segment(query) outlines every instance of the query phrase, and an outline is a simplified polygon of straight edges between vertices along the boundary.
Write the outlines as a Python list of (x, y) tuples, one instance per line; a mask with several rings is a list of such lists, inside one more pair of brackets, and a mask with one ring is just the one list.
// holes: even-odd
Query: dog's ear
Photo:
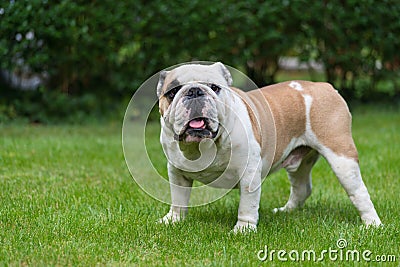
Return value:
[(160, 72), (159, 76), (159, 80), (157, 86), (157, 97), (160, 98), (162, 94), (162, 88), (164, 84), (165, 80), (166, 77), (169, 72), (164, 70)]
[(223, 75), (225, 79), (227, 82), (228, 86), (231, 86), (233, 82), (232, 77), (230, 72), (225, 66), (225, 65), (220, 62), (216, 62), (218, 63), (214, 63), (212, 66), (219, 69), (219, 70)]

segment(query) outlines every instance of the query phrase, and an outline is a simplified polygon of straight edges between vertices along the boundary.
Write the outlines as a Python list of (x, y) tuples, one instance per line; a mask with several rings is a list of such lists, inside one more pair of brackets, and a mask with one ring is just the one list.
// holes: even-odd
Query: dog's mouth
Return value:
[(205, 118), (197, 118), (189, 121), (184, 128), (184, 129), (181, 134), (175, 136), (175, 139), (177, 139), (177, 141), (192, 142), (199, 142), (202, 140), (207, 138), (212, 139), (216, 137), (218, 130), (214, 131), (212, 130), (210, 126), (209, 119)]

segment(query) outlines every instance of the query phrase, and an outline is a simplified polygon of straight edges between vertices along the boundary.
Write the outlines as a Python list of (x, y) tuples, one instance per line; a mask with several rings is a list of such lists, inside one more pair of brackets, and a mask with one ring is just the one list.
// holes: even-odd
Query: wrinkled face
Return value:
[(231, 75), (224, 65), (220, 63), (216, 63), (212, 65), (203, 65), (193, 64), (181, 66), (168, 72), (164, 71), (160, 74), (160, 78), (157, 88), (157, 93), (159, 100), (159, 106), (160, 112), (164, 121), (164, 125), (173, 131), (175, 140), (185, 142), (199, 142), (205, 138), (216, 138), (220, 127), (220, 123), (224, 113), (225, 105), (225, 100), (228, 95), (229, 87), (232, 83)]

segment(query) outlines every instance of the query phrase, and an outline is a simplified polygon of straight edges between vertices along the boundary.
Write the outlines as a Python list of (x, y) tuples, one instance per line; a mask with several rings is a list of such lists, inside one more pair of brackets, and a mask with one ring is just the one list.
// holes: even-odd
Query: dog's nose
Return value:
[(204, 92), (201, 88), (197, 87), (193, 87), (191, 88), (190, 88), (186, 94), (186, 96), (190, 98), (194, 98), (202, 96), (204, 96)]

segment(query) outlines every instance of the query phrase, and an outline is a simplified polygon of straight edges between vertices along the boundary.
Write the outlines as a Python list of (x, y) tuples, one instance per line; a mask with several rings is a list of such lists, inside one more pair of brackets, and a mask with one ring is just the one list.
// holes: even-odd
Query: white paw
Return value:
[(287, 212), (291, 210), (289, 209), (285, 206), (284, 207), (276, 208), (273, 209), (273, 213), (283, 212)]
[(379, 227), (384, 225), (382, 224), (380, 219), (378, 218), (380, 217), (363, 217), (362, 219), (364, 223), (367, 228), (372, 227)]
[(257, 232), (257, 226), (254, 224), (246, 222), (241, 221), (237, 221), (237, 222), (232, 231), (235, 234), (242, 233), (246, 233)]
[(181, 215), (180, 217), (180, 214), (173, 212), (170, 211), (162, 218), (158, 220), (158, 223), (163, 224), (167, 224), (165, 225), (176, 223), (182, 220), (183, 219)]

